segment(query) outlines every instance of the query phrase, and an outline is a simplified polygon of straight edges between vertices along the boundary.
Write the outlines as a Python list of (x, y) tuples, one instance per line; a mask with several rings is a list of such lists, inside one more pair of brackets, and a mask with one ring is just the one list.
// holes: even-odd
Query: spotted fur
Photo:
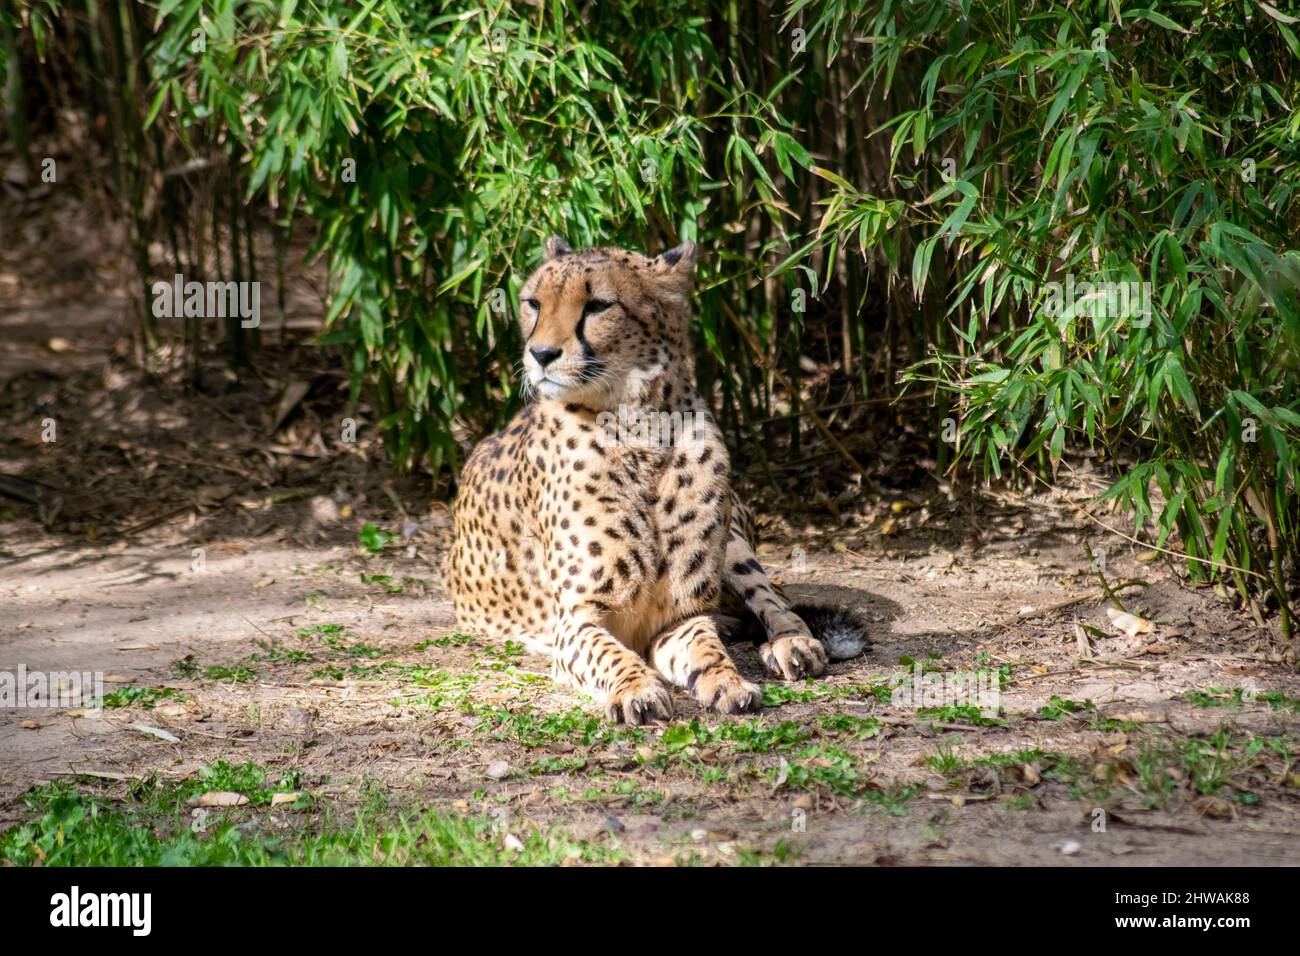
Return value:
[[(555, 237), (547, 243), (545, 261), (522, 286), (520, 311), (527, 387), (536, 396), (504, 431), (485, 440), (471, 454), (461, 476), (447, 576), (460, 626), (494, 640), (514, 639), (550, 656), (555, 677), (602, 701), (610, 718), (637, 724), (670, 717), (674, 709), (669, 685), (684, 688), (708, 709), (727, 714), (758, 709), (761, 690), (741, 677), (722, 642), (715, 614), (726, 589), (758, 618), (766, 636), (759, 653), (769, 673), (788, 680), (818, 674), (827, 666), (827, 652), (765, 575), (752, 550), (752, 519), (730, 490), (729, 456), (720, 431), (694, 383), (687, 301), (697, 250), (690, 242), (652, 258), (620, 249), (573, 250)], [(668, 427), (648, 434), (619, 429), (618, 424), (651, 416)]]

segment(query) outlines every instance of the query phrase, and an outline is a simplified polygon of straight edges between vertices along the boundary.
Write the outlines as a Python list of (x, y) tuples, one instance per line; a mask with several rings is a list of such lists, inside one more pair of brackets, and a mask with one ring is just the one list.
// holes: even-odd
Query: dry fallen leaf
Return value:
[[(1142, 708), (1106, 710), (1104, 714), (1106, 719), (1125, 723), (1143, 724), (1148, 723), (1164, 723), (1168, 718), (1166, 714)], [(1112, 751), (1118, 753), (1127, 748), (1127, 744), (1117, 750)]]
[(1092, 659), (1094, 654), (1087, 635), (1080, 625), (1076, 622), (1074, 625), (1074, 632), (1078, 656), (1082, 659)]
[(130, 728), (144, 734), (153, 736), (170, 743), (180, 743), (180, 738), (170, 732), (143, 724), (138, 723), (130, 725)]
[(296, 803), (302, 794), (295, 792), (277, 792), (272, 795), (271, 804), (272, 807)]
[(220, 791), (204, 792), (198, 799), (198, 805), (202, 807), (232, 807), (245, 805), (249, 803), (248, 798), (239, 793)]
[(1236, 810), (1232, 803), (1224, 798), (1208, 795), (1204, 795), (1193, 801), (1192, 806), (1200, 815), (1214, 819), (1231, 819), (1236, 817)]
[(1121, 611), (1110, 606), (1107, 610), (1107, 615), (1113, 626), (1121, 631), (1130, 638), (1142, 633), (1152, 633), (1156, 630), (1154, 623), (1146, 619), (1125, 611)]

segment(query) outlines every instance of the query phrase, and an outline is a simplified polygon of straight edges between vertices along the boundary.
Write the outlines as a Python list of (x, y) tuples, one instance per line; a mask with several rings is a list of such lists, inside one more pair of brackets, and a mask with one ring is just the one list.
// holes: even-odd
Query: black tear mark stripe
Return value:
[(585, 310), (580, 317), (575, 329), (575, 335), (579, 343), (584, 362), (589, 363), (594, 361), (596, 357), (596, 353), (585, 337), (585, 326), (587, 319), (587, 315)]

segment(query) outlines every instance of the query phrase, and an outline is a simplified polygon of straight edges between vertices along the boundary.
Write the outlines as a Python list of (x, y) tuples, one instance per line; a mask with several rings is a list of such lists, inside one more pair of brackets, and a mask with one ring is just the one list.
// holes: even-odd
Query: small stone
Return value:
[(488, 777), (495, 780), (501, 780), (509, 774), (510, 770), (509, 764), (503, 760), (496, 760), (489, 764), (486, 772)]
[(312, 517), (317, 523), (326, 524), (337, 522), (340, 518), (340, 510), (335, 501), (324, 495), (312, 497), (310, 504), (310, 509)]

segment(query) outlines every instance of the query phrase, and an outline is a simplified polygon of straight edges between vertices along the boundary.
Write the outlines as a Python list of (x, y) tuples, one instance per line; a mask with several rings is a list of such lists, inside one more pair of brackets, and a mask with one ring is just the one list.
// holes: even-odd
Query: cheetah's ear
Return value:
[(689, 293), (695, 265), (698, 257), (698, 247), (696, 243), (688, 241), (663, 252), (652, 261), (653, 274), (658, 275), (660, 287), (673, 296), (684, 296)]
[(698, 257), (698, 245), (691, 241), (687, 241), (660, 254), (657, 261), (670, 272), (686, 275), (690, 274), (693, 270)]
[(563, 238), (558, 235), (552, 235), (547, 240), (545, 244), (544, 257), (547, 261), (573, 253), (573, 249)]

